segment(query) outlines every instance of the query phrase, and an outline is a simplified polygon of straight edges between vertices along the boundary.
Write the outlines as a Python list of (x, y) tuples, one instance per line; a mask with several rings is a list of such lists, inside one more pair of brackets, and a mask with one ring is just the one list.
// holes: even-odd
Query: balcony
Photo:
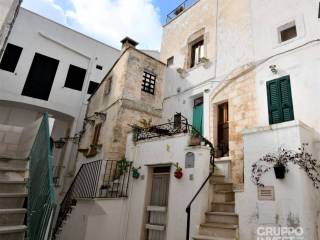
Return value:
[(167, 24), (175, 19), (181, 14), (185, 11), (190, 8), (198, 2), (201, 0), (186, 0), (171, 12), (167, 15), (166, 24)]

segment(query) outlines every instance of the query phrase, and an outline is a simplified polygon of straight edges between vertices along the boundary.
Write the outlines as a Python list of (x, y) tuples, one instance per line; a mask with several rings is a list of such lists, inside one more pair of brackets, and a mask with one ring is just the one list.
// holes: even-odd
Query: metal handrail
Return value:
[(188, 9), (201, 0), (185, 0), (184, 2), (177, 7), (167, 15), (166, 24), (178, 17), (179, 15), (187, 9)]
[(77, 202), (77, 199), (112, 198), (116, 198), (127, 197), (130, 176), (132, 166), (132, 162), (123, 161), (128, 164), (124, 167), (118, 166), (121, 161), (113, 160), (99, 160), (81, 165), (68, 190), (61, 203), (54, 231), (53, 238), (55, 239), (59, 229), (62, 226), (63, 222), (72, 211)]

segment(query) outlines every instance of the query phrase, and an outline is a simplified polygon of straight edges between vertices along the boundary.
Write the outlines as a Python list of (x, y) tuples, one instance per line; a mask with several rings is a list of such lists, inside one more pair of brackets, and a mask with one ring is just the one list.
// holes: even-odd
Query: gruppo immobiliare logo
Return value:
[(305, 240), (304, 237), (304, 233), (303, 228), (299, 227), (296, 228), (292, 227), (279, 227), (265, 226), (261, 226), (257, 228), (257, 240)]

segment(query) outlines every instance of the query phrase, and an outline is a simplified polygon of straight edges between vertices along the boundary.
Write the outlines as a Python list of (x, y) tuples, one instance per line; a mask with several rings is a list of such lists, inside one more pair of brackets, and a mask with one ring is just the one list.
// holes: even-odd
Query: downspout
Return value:
[[(19, 0), (14, 13), (13, 18), (11, 22), (11, 23), (7, 24), (9, 25), (9, 29), (2, 46), (0, 50), (0, 59), (1, 59), (4, 52), (5, 47), (8, 41), (9, 35), (10, 35), (14, 24), (19, 12), (20, 8), (21, 5), (23, 0)], [(3, 32), (5, 32), (5, 30), (6, 26), (4, 24), (3, 28)]]

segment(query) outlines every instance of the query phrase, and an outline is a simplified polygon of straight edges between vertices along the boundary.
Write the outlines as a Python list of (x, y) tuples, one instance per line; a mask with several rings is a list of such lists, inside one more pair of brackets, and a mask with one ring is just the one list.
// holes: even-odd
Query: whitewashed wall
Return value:
[[(173, 163), (178, 162), (183, 169), (183, 179), (176, 179), (173, 175), (175, 167), (171, 167), (167, 216), (168, 221), (166, 227), (166, 239), (185, 239), (187, 215), (185, 211), (186, 207), (209, 173), (210, 150), (206, 147), (188, 147), (189, 135), (181, 135), (138, 143), (134, 146), (129, 136), (128, 140), (127, 155), (127, 160), (133, 160), (135, 168), (141, 166), (140, 174), (145, 178), (133, 180), (133, 184), (129, 200), (128, 226), (126, 240), (141, 240), (141, 232), (145, 230), (144, 215), (146, 211), (146, 207), (149, 203), (145, 202), (148, 196), (147, 189), (150, 182), (151, 170), (146, 166)], [(208, 209), (209, 203), (209, 184), (202, 191), (192, 206), (191, 223), (191, 236), (196, 234), (200, 223), (203, 222), (204, 214)], [(191, 168), (185, 169), (185, 154), (192, 151), (195, 155), (195, 168)], [(193, 180), (188, 179), (192, 173)]]
[(270, 126), (246, 130), (243, 135), (244, 139), (245, 179), (244, 192), (240, 193), (236, 193), (236, 211), (239, 215), (240, 227), (240, 239), (252, 240), (257, 239), (256, 232), (258, 226), (290, 226), (294, 222), (303, 228), (305, 233), (304, 239), (318, 239), (320, 236), (316, 235), (319, 224), (320, 202), (319, 203), (320, 192), (314, 188), (313, 184), (304, 171), (295, 165), (289, 165), (289, 171), (283, 180), (277, 180), (272, 168), (262, 179), (265, 186), (274, 186), (275, 192), (275, 201), (259, 201), (257, 198), (257, 187), (251, 182), (251, 165), (261, 157), (266, 154), (276, 152), (281, 145), (290, 150), (298, 150), (302, 143), (309, 143), (308, 151), (316, 156), (319, 156), (316, 148), (319, 137), (313, 129), (298, 121), (290, 121), (292, 122), (283, 123)]
[[(257, 79), (257, 103), (259, 114), (258, 120), (259, 126), (263, 126), (268, 125), (268, 109), (266, 87), (266, 81), (272, 80), (286, 75), (290, 75), (294, 111), (295, 119), (300, 120), (319, 131), (320, 127), (320, 114), (317, 107), (320, 87), (319, 79), (320, 75), (320, 42), (308, 43), (320, 37), (319, 26), (320, 28), (320, 19), (318, 18), (319, 2), (315, 1), (286, 0), (280, 1), (273, 0), (269, 1), (251, 0), (252, 21), (253, 39), (255, 59), (257, 61), (279, 54), (279, 55), (272, 58), (258, 67), (256, 75)], [(277, 28), (291, 21), (295, 21), (297, 28), (297, 37), (284, 43), (280, 44), (278, 38)], [(272, 74), (269, 68), (270, 65), (276, 65), (278, 70), (278, 74)], [(292, 51), (291, 50), (307, 43), (307, 45)], [(262, 18), (265, 12), (273, 13)], [(281, 54), (287, 51), (287, 53)]]

